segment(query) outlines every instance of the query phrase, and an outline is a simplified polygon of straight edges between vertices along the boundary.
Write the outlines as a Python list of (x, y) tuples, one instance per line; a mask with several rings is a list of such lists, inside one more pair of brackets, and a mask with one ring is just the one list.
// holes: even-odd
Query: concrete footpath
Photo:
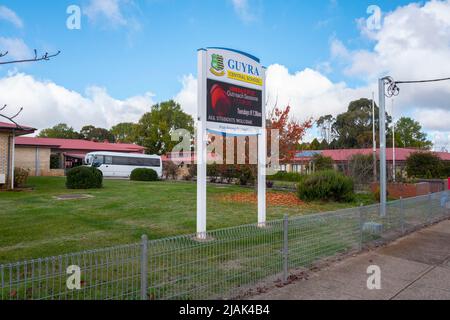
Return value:
[[(414, 233), (398, 240), (384, 247), (352, 257), (343, 260), (317, 272), (310, 273), (306, 280), (299, 280), (283, 287), (272, 289), (265, 293), (253, 297), (250, 299), (291, 300), (321, 300), (325, 299), (338, 300), (358, 299), (383, 300), (395, 299), (408, 300), (450, 300), (450, 221), (446, 220), (438, 224)], [(368, 276), (367, 268), (373, 265), (379, 266), (381, 271), (381, 290), (368, 290), (367, 285)]]

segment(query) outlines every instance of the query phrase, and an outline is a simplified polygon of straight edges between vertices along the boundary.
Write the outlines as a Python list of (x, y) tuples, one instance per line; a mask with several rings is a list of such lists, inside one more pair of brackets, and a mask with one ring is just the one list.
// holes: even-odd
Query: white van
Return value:
[(107, 152), (92, 152), (85, 155), (85, 164), (89, 166), (95, 167), (102, 171), (104, 177), (129, 178), (133, 170), (137, 168), (144, 168), (153, 169), (157, 174), (160, 179), (162, 176), (162, 161), (160, 156), (154, 155), (153, 155)]

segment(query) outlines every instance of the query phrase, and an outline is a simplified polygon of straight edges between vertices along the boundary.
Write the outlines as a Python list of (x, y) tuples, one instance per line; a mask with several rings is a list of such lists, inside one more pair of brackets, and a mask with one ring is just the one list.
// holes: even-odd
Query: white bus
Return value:
[(160, 179), (162, 176), (162, 161), (160, 156), (154, 155), (107, 152), (92, 152), (85, 155), (85, 163), (86, 165), (95, 167), (102, 171), (104, 177), (108, 177), (129, 178), (133, 170), (137, 168), (146, 168), (153, 169), (158, 175)]

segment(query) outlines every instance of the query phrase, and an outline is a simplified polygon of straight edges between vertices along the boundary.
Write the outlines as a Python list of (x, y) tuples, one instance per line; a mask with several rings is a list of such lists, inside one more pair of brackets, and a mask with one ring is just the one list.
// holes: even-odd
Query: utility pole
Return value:
[(376, 93), (372, 92), (372, 117), (373, 137), (373, 181), (376, 182), (377, 182), (377, 156), (376, 154), (377, 150), (376, 135), (375, 116), (375, 94)]
[(386, 188), (387, 190), (386, 179), (386, 123), (385, 100), (385, 82), (386, 78), (380, 78), (379, 81), (379, 117), (380, 139), (380, 216), (385, 218), (386, 214), (386, 207), (387, 195)]

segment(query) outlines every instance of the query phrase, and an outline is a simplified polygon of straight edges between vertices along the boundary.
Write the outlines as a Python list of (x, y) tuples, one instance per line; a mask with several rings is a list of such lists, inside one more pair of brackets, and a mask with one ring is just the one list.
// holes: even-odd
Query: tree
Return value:
[(397, 147), (404, 148), (412, 148), (425, 149), (429, 150), (433, 145), (431, 141), (427, 140), (426, 133), (422, 132), (422, 127), (420, 123), (408, 117), (403, 117), (398, 120), (395, 126), (395, 143)]
[(323, 139), (320, 145), (320, 150), (325, 150), (329, 149), (329, 145), (327, 141), (327, 140), (324, 139), (324, 141)]
[(321, 144), (316, 137), (310, 144), (309, 149), (312, 150), (321, 150)]
[(406, 161), (406, 170), (409, 177), (424, 178), (439, 178), (442, 173), (443, 165), (441, 159), (436, 155), (430, 152), (415, 152), (408, 157)]
[(372, 155), (354, 154), (349, 160), (349, 174), (353, 179), (355, 183), (361, 185), (370, 183), (373, 179), (373, 169), (374, 163)]
[(333, 164), (334, 162), (332, 158), (327, 156), (323, 156), (322, 154), (315, 154), (313, 158), (314, 167), (316, 171), (320, 171), (333, 169)]
[(112, 143), (116, 142), (115, 141), (115, 138), (113, 134), (108, 130), (103, 128), (98, 128), (94, 126), (90, 125), (87, 125), (82, 128), (80, 132), (81, 136), (86, 140), (100, 142), (108, 141)]
[(71, 139), (80, 139), (83, 137), (71, 127), (64, 123), (61, 123), (56, 125), (51, 128), (44, 129), (39, 133), (38, 137), (45, 138), (52, 138)]
[(328, 143), (329, 144), (334, 139), (333, 126), (333, 125), (336, 120), (332, 115), (326, 115), (321, 117), (316, 121), (316, 125), (318, 129), (319, 127), (322, 137), (322, 139)]
[[(332, 125), (331, 133), (332, 137), (336, 137), (336, 148), (348, 148), (352, 149), (361, 148), (368, 148), (373, 146), (373, 139), (372, 134), (373, 130), (372, 109), (372, 100), (363, 98), (358, 100), (350, 102), (347, 111), (338, 115), (335, 119)], [(379, 111), (378, 106), (375, 105), (375, 127), (378, 137), (379, 129)], [(389, 124), (392, 120), (390, 116), (386, 113), (386, 128), (389, 128)], [(332, 121), (333, 117), (330, 115), (321, 117), (322, 121)], [(387, 134), (392, 137), (390, 129), (387, 129)]]
[(312, 119), (301, 122), (290, 115), (291, 109), (289, 105), (284, 109), (280, 109), (276, 106), (269, 114), (269, 119), (267, 124), (268, 136), (268, 141), (270, 141), (271, 130), (278, 130), (279, 134), (279, 157), (285, 161), (287, 161), (293, 158), (296, 150), (295, 150), (308, 129), (312, 127)]
[(177, 180), (179, 169), (178, 165), (171, 161), (166, 161), (163, 166), (163, 176), (167, 179)]
[(161, 155), (172, 151), (173, 147), (180, 143), (177, 141), (172, 141), (171, 134), (178, 129), (185, 129), (192, 133), (194, 122), (191, 116), (182, 111), (181, 106), (173, 100), (169, 101), (160, 103), (151, 107), (151, 111), (143, 115), (136, 127), (136, 143), (146, 148), (146, 152), (150, 154), (157, 154)]
[(110, 133), (115, 137), (116, 141), (116, 142), (123, 143), (135, 143), (136, 139), (136, 129), (137, 125), (133, 123), (119, 123), (111, 128)]

